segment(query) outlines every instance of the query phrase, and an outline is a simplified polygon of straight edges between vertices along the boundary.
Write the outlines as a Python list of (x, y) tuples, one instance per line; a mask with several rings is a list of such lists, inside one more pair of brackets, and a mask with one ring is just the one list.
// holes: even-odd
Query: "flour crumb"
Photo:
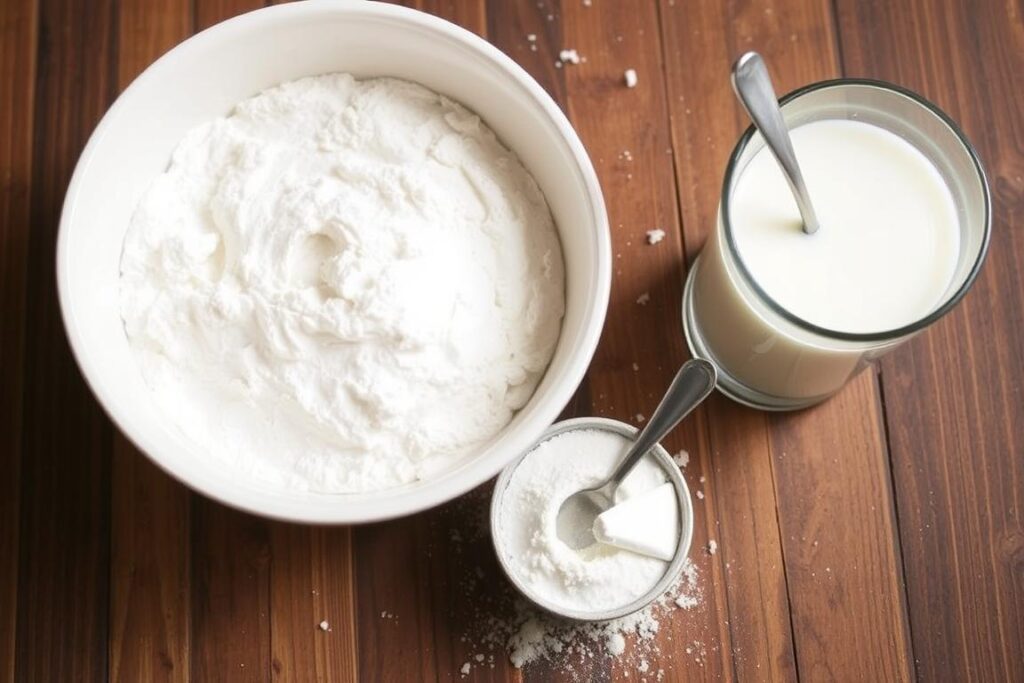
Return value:
[(329, 622), (326, 620), (322, 620), (318, 625), (321, 631), (328, 631), (329, 629)]
[(649, 662), (645, 659), (641, 659), (637, 668), (639, 672), (644, 673), (648, 672), (649, 667)]
[(715, 555), (717, 551), (717, 542), (713, 539), (708, 541), (707, 550), (710, 555)]
[(700, 490), (696, 491), (696, 493), (697, 499), (704, 499), (704, 493)]
[(680, 595), (673, 600), (677, 607), (686, 610), (690, 609), (697, 605), (699, 602), (696, 597), (687, 595)]
[(638, 363), (634, 362), (632, 364), (632, 368), (634, 372), (637, 372), (639, 370), (639, 366)]
[(651, 297), (648, 292), (644, 292), (637, 298), (636, 303), (643, 306), (649, 303)]
[(469, 662), (465, 662), (462, 666), (460, 670), (462, 676), (466, 676), (470, 673), (471, 669), (471, 665)]
[(673, 456), (673, 459), (676, 463), (681, 469), (685, 469), (688, 464), (689, 460), (689, 453), (685, 450), (681, 450)]
[(606, 643), (606, 647), (610, 655), (617, 657), (625, 651), (626, 642), (622, 633), (616, 632), (608, 636)]
[(624, 78), (625, 84), (627, 88), (636, 88), (638, 81), (638, 77), (636, 71), (633, 69), (627, 69), (624, 73)]
[(641, 424), (646, 421), (646, 416), (640, 413), (636, 413), (635, 418), (636, 422)]
[(563, 63), (576, 65), (580, 63), (581, 59), (576, 49), (562, 49), (559, 54), (559, 58)]
[(666, 235), (666, 233), (663, 229), (655, 228), (657, 229), (647, 230), (646, 235), (647, 243), (650, 245), (654, 245), (662, 241)]
[(526, 38), (528, 42), (532, 43), (536, 42), (537, 38), (536, 34), (530, 33), (531, 34), (527, 34)]

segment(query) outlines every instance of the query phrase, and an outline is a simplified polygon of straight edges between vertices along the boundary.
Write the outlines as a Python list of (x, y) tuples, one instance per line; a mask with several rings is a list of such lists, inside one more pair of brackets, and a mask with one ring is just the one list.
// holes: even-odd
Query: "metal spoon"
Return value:
[(731, 78), (733, 89), (779, 164), (795, 198), (803, 220), (803, 229), (806, 234), (812, 234), (818, 230), (820, 224), (811, 202), (773, 86), (764, 61), (758, 53), (750, 51), (744, 54), (733, 65)]
[(556, 521), (557, 536), (565, 543), (575, 549), (585, 548), (596, 542), (592, 529), (597, 516), (615, 504), (615, 494), (618, 487), (645, 454), (663, 438), (687, 415), (709, 395), (715, 386), (717, 374), (715, 366), (704, 359), (694, 359), (685, 363), (678, 372), (658, 406), (620, 463), (606, 481), (594, 488), (575, 492), (560, 505)]

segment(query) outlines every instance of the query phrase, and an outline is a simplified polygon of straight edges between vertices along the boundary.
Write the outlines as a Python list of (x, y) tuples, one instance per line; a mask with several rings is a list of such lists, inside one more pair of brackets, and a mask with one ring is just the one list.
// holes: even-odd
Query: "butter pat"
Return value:
[(596, 518), (593, 528), (594, 536), (599, 542), (643, 555), (669, 561), (675, 556), (679, 533), (679, 518), (676, 493), (673, 484), (669, 482), (647, 492), (630, 498), (607, 510)]

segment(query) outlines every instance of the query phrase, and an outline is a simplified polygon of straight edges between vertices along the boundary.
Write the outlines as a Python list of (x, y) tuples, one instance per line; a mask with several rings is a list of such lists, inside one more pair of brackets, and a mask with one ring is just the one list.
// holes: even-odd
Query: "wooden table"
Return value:
[[(425, 2), (420, 6), (482, 34), (531, 72), (570, 115), (599, 171), (613, 225), (615, 280), (604, 336), (588, 376), (566, 413), (626, 418), (651, 405), (686, 354), (679, 314), (682, 279), (712, 226), (725, 158), (746, 122), (729, 91), (726, 69), (739, 52), (754, 47), (766, 54), (780, 90), (839, 75), (890, 79), (932, 98), (962, 124), (987, 166), (996, 207), (989, 260), (971, 294), (952, 314), (817, 408), (781, 416), (754, 412), (715, 395), (666, 445), (691, 452), (686, 479), (701, 492), (693, 550), (705, 595), (699, 608), (663, 620), (657, 661), (666, 679), (1024, 681), (1024, 227), (1024, 9), (1020, 2), (809, 0), (756, 2), (583, 0)], [(55, 291), (54, 248), (62, 197), (78, 153), (107, 105), (149, 62), (193, 32), (260, 4), (254, 0), (5, 0), (0, 5), (0, 298), (3, 308), (0, 367), (0, 680), (417, 680), (453, 678), (476, 651), (461, 640), (478, 610), (458, 577), (478, 565), (493, 586), (503, 586), (485, 540), (457, 541), (482, 512), (470, 499), (399, 521), (356, 528), (314, 528), (277, 523), (238, 513), (193, 493), (157, 470), (113, 428), (80, 378), (63, 337)], [(476, 666), (470, 675), (499, 679), (558, 677), (557, 662), (516, 671), (500, 656), (494, 669)], [(625, 674), (621, 663), (595, 659), (582, 676), (602, 680)], [(682, 642), (697, 639), (708, 649), (702, 664), (682, 652)], [(575, 48), (586, 62), (557, 68), (561, 48)], [(662, 244), (647, 246), (643, 233), (657, 226), (668, 231)], [(635, 90), (621, 85), (626, 67), (640, 75)], [(713, 538), (720, 549), (713, 556), (701, 549)]]

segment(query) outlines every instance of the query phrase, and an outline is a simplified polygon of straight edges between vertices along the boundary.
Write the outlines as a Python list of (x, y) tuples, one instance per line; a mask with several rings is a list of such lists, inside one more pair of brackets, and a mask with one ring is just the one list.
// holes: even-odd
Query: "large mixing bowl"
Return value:
[[(611, 267), (609, 230), (599, 183), (582, 144), (560, 109), (532, 78), (504, 54), (476, 36), (445, 21), (415, 11), (381, 4), (313, 0), (259, 10), (216, 25), (179, 45), (152, 65), (120, 96), (98, 126), (81, 157), (70, 184), (61, 221), (56, 260), (60, 301), (71, 347), (93, 392), (122, 431), (159, 466), (196, 490), (232, 506), (274, 518), (315, 523), (364, 522), (403, 515), (444, 502), (486, 481), (532, 444), (556, 418), (582, 379), (598, 340), (608, 302)], [(158, 412), (130, 351), (119, 312), (118, 279), (122, 242), (131, 216), (144, 190), (166, 167), (173, 149), (189, 128), (229, 112), (237, 102), (278, 83), (312, 75), (342, 71), (361, 77), (392, 76), (415, 81), (457, 100), (478, 113), (519, 157), (544, 191), (558, 226), (566, 267), (566, 313), (554, 358), (532, 398), (492, 442), (451, 470), (399, 488), (358, 495), (333, 495), (265, 489), (241, 480), (214, 455), (206, 453)]]

